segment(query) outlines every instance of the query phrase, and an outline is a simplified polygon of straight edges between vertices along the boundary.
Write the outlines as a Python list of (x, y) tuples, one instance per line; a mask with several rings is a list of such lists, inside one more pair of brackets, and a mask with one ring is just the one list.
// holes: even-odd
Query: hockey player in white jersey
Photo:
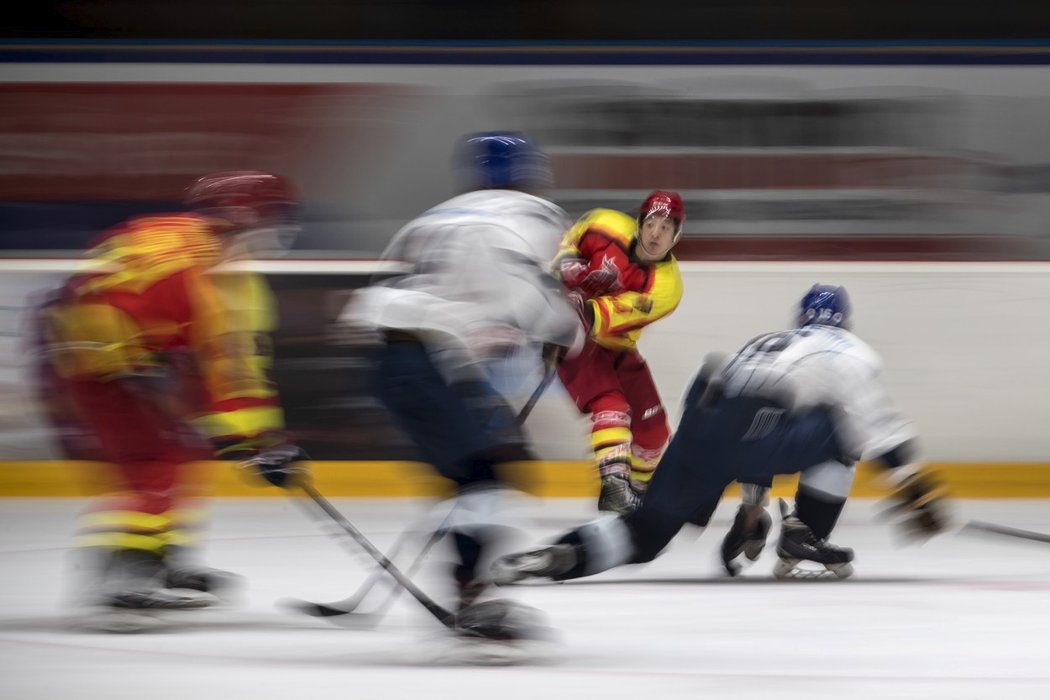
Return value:
[(376, 329), (384, 340), (378, 353), (375, 391), (430, 464), (457, 487), (457, 501), (447, 528), (452, 535), (459, 557), (454, 573), (462, 619), (470, 619), (469, 608), (486, 584), (490, 546), (499, 531), (501, 468), (508, 463), (533, 459), (521, 427), (506, 399), (495, 388), (486, 368), (492, 360), (525, 348), (535, 348), (538, 365), (540, 347), (581, 348), (583, 340), (580, 320), (548, 269), (568, 219), (558, 206), (529, 192), (548, 184), (547, 158), (522, 134), (491, 131), (466, 138), (457, 149), (458, 167), (469, 191), (425, 211), (396, 234), (383, 257), (403, 264), (403, 273), (357, 293), (343, 317), (349, 324)]
[[(845, 503), (854, 477), (856, 458), (870, 460), (889, 470), (890, 478), (904, 483), (898, 485), (908, 491), (921, 482), (933, 494), (932, 484), (917, 473), (916, 431), (895, 406), (881, 378), (882, 360), (874, 349), (851, 332), (851, 312), (849, 296), (843, 287), (817, 284), (801, 299), (796, 329), (760, 336), (747, 345), (721, 372), (725, 392), (786, 393), (796, 406), (830, 406), (847, 462), (830, 461), (801, 471), (793, 514), (785, 515), (777, 548), (779, 558), (773, 573), (782, 578), (814, 575), (800, 562), (813, 561), (842, 578), (852, 574), (853, 551), (827, 542)], [(754, 561), (762, 550), (771, 520), (765, 510), (771, 481), (763, 480), (758, 483), (741, 483), (742, 504), (721, 548), (723, 563), (731, 576), (740, 570), (736, 560), (741, 554)], [(941, 519), (940, 510), (931, 504), (915, 524), (927, 529)]]
[(778, 546), (777, 576), (790, 576), (802, 560), (814, 561), (840, 577), (852, 573), (853, 551), (826, 543), (848, 493), (856, 460), (867, 459), (887, 470), (906, 529), (926, 537), (945, 529), (945, 515), (935, 482), (920, 470), (913, 427), (895, 408), (879, 378), (880, 360), (873, 349), (848, 330), (850, 311), (848, 296), (842, 287), (817, 284), (801, 299), (797, 327), (757, 337), (732, 357), (706, 363), (688, 391), (683, 416), (639, 509), (627, 516), (588, 523), (562, 536), (555, 545), (501, 558), (493, 567), (494, 578), (505, 583), (532, 576), (561, 580), (594, 574), (618, 565), (650, 561), (657, 556), (686, 523), (706, 526), (727, 485), (735, 480), (744, 485), (745, 517), (738, 517), (729, 544), (757, 557), (769, 527), (762, 507), (766, 489), (776, 474), (802, 473), (795, 512), (786, 518)]

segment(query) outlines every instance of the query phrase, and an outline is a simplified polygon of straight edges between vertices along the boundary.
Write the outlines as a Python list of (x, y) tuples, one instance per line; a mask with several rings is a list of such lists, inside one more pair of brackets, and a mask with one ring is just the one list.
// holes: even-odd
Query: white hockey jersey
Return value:
[(479, 335), (502, 329), (521, 333), (520, 342), (551, 343), (571, 347), (582, 345), (582, 325), (548, 269), (569, 219), (563, 210), (550, 202), (522, 192), (507, 190), (482, 190), (459, 195), (421, 214), (398, 232), (384, 252), (383, 259), (405, 263), (405, 273), (358, 292), (342, 316), (350, 324), (365, 324), (384, 331), (394, 329), (412, 332), (425, 339), (442, 368), (454, 375), (477, 359), (471, 349)]
[(914, 427), (895, 406), (881, 378), (882, 360), (873, 348), (847, 330), (832, 326), (813, 325), (766, 334), (751, 341), (721, 370), (719, 381), (726, 396), (746, 395), (774, 397), (798, 408), (826, 405), (834, 408), (836, 424), (844, 449), (857, 459), (869, 459), (883, 455), (916, 436)]

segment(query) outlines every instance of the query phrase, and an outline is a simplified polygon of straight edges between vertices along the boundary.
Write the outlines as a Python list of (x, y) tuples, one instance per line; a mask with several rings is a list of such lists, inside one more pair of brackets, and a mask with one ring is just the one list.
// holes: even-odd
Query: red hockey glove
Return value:
[(598, 269), (591, 270), (585, 262), (576, 258), (567, 258), (562, 261), (559, 267), (559, 274), (564, 285), (571, 290), (580, 290), (587, 298), (620, 292), (623, 288), (619, 278), (619, 270), (612, 259), (604, 256), (601, 265)]

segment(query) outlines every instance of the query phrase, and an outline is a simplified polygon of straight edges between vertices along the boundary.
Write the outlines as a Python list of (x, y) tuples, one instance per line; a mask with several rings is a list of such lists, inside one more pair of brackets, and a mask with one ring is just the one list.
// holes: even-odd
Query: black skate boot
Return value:
[(558, 544), (546, 547), (501, 557), (493, 563), (490, 572), (493, 582), (498, 585), (508, 585), (527, 578), (553, 578), (568, 572), (577, 564), (577, 555), (575, 546), (568, 544)]
[(738, 510), (732, 526), (722, 543), (721, 550), (722, 563), (729, 576), (737, 576), (743, 568), (735, 560), (743, 554), (751, 563), (758, 559), (765, 546), (767, 537), (770, 530), (772, 521), (767, 511), (759, 506), (754, 506), (759, 511), (750, 518), (748, 517), (747, 506), (741, 505)]
[[(852, 549), (833, 545), (822, 539), (817, 539), (808, 526), (792, 514), (783, 520), (781, 533), (776, 552), (780, 558), (774, 568), (774, 575), (779, 579), (796, 578), (823, 578), (832, 575), (840, 579), (845, 579), (853, 573), (852, 563), (855, 554)], [(822, 565), (824, 570), (805, 569), (798, 566), (801, 562), (811, 562)]]
[(180, 566), (168, 570), (166, 575), (164, 584), (166, 589), (178, 589), (178, 591), (195, 591), (210, 594), (215, 597), (216, 602), (229, 600), (232, 594), (243, 586), (243, 577), (234, 573), (212, 568), (197, 566)]
[(518, 642), (549, 639), (551, 632), (545, 616), (539, 610), (509, 599), (495, 599), (475, 603), (464, 608), (456, 616), (454, 632), (459, 638), (467, 640), (493, 642)]
[(488, 587), (487, 583), (483, 581), (473, 580), (468, 581), (457, 581), (457, 610), (461, 611), (475, 604), (482, 594)]
[(614, 512), (621, 515), (628, 515), (637, 508), (641, 500), (637, 491), (632, 488), (629, 478), (622, 474), (610, 474), (601, 477), (601, 487), (598, 502), (598, 511)]

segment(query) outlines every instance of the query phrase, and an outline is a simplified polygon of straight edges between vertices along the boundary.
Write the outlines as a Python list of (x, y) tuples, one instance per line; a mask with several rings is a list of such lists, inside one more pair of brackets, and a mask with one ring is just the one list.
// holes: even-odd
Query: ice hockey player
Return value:
[(268, 289), (257, 274), (224, 268), (222, 263), (246, 257), (264, 242), (271, 243), (286, 229), (295, 204), (289, 183), (280, 176), (255, 170), (208, 174), (191, 184), (185, 198), (190, 211), (134, 217), (104, 233), (89, 247), (86, 268), (73, 276), (39, 313), (46, 354), (112, 469), (113, 490), (81, 516), (76, 538), (90, 581), (76, 581), (84, 605), (77, 623), (108, 631), (142, 631), (162, 624), (152, 613), (208, 606), (216, 601), (215, 593), (234, 579), (227, 573), (199, 566), (196, 555), (200, 513), (193, 496), (193, 462), (215, 456), (247, 462), (271, 483), (280, 485), (306, 455), (286, 439), (276, 391), (267, 376), (271, 361), (267, 339), (275, 321)]
[(500, 545), (506, 465), (534, 458), (507, 398), (495, 390), (487, 368), (489, 359), (530, 347), (536, 349), (537, 365), (542, 345), (578, 351), (583, 335), (576, 313), (548, 271), (566, 221), (563, 210), (534, 193), (550, 183), (547, 158), (527, 136), (512, 132), (485, 132), (465, 137), (456, 147), (456, 168), (465, 192), (422, 213), (396, 233), (382, 257), (404, 264), (405, 272), (357, 293), (342, 316), (347, 325), (375, 329), (382, 337), (376, 360), (375, 391), (430, 465), (456, 488), (456, 500), (447, 528), (455, 544), (457, 562), (453, 574), (460, 620), (465, 627), (493, 625), (492, 609), (511, 620), (523, 617), (520, 610), (507, 617), (507, 608), (477, 600), (488, 584), (487, 570)]
[(642, 202), (636, 217), (611, 209), (594, 209), (583, 216), (566, 232), (554, 264), (555, 271), (577, 305), (588, 335), (582, 353), (559, 364), (559, 377), (580, 411), (591, 419), (591, 448), (600, 481), (598, 509), (624, 514), (633, 510), (653, 473), (669, 435), (667, 417), (649, 368), (636, 347), (643, 328), (675, 311), (683, 293), (679, 267), (671, 251), (681, 236), (686, 213), (680, 196), (674, 192), (654, 191)]
[(686, 523), (706, 526), (727, 485), (734, 480), (753, 485), (769, 483), (774, 474), (803, 474), (795, 512), (785, 520), (778, 547), (780, 575), (786, 575), (805, 559), (841, 576), (851, 572), (852, 551), (831, 545), (826, 541), (843, 507), (857, 458), (868, 459), (886, 469), (905, 529), (922, 538), (943, 531), (947, 519), (937, 483), (920, 468), (913, 428), (894, 407), (879, 378), (880, 362), (874, 350), (847, 329), (850, 317), (849, 299), (843, 287), (817, 284), (800, 300), (797, 327), (759, 336), (726, 361), (702, 368), (687, 394), (683, 417), (639, 508), (625, 517), (599, 520), (572, 530), (550, 546), (502, 558), (493, 565), (493, 579), (507, 583), (531, 576), (561, 580), (594, 574), (619, 565), (652, 561)]

